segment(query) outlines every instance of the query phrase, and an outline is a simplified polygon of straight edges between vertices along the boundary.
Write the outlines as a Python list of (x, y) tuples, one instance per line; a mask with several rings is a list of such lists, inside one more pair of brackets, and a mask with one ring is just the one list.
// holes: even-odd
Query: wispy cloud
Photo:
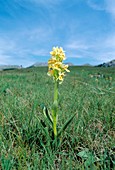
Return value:
[(113, 17), (115, 20), (115, 0), (105, 0), (106, 6), (106, 11), (110, 13)]
[(105, 10), (105, 0), (87, 0), (88, 5), (92, 8), (96, 10)]
[(73, 40), (75, 41), (71, 41), (68, 45), (67, 43), (66, 48), (73, 50), (79, 50), (77, 49), (82, 50), (86, 50), (90, 48), (90, 46), (83, 42), (79, 41), (75, 40), (77, 41)]
[[(0, 63), (12, 64), (13, 63), (18, 64), (26, 66), (35, 62), (40, 61), (47, 61), (49, 57), (49, 53), (53, 46), (62, 46), (66, 52), (68, 59), (74, 58), (82, 59), (82, 62), (86, 63), (94, 60), (96, 62), (102, 62), (113, 59), (115, 55), (115, 36), (114, 25), (115, 27), (114, 19), (114, 15), (115, 0), (71, 0), (71, 4), (68, 0), (54, 0), (56, 1), (48, 0), (20, 0), (4, 1), (2, 0), (0, 4)], [(112, 16), (113, 20), (109, 17)]]
[(111, 15), (115, 20), (115, 0), (93, 0), (95, 1), (91, 0), (87, 0), (87, 4), (92, 8), (95, 10), (102, 10), (106, 12), (111, 14)]
[(49, 42), (51, 37), (53, 37), (52, 33), (50, 28), (46, 27), (42, 28), (43, 27), (37, 27), (39, 28), (34, 28), (30, 30), (26, 29), (18, 31), (20, 32), (14, 31), (14, 32), (6, 35), (2, 34), (0, 36), (0, 64), (10, 64), (14, 63), (19, 64), (19, 63), (24, 65), (22, 66), (26, 66), (35, 62), (40, 61), (48, 61), (49, 51), (51, 49), (52, 45), (47, 42)]
[(115, 33), (113, 33), (113, 34), (108, 36), (105, 41), (105, 44), (107, 48), (111, 48), (111, 49), (115, 50)]
[(80, 58), (84, 58), (84, 61), (89, 58), (91, 61), (91, 59), (95, 61), (95, 64), (98, 63), (106, 62), (111, 60), (115, 59), (115, 36), (112, 34), (108, 34), (108, 35), (104, 37), (100, 37), (96, 40), (94, 42), (88, 41), (86, 41), (86, 38), (81, 40), (73, 40), (66, 44), (67, 54), (69, 58), (74, 58), (78, 59)]

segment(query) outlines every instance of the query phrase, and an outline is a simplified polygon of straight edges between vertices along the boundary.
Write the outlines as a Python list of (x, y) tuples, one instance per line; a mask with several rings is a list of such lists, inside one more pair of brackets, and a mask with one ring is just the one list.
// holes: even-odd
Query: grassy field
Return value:
[(59, 129), (72, 114), (76, 113), (76, 115), (71, 123), (62, 136), (62, 140), (61, 144), (58, 148), (54, 149), (50, 146), (51, 140), (48, 134), (44, 130), (39, 121), (40, 117), (44, 122), (44, 118), (41, 109), (41, 105), (45, 104), (50, 111), (53, 101), (53, 83), (50, 77), (47, 76), (47, 67), (40, 67), (38, 68), (34, 68), (17, 70), (1, 71), (0, 74), (0, 169), (3, 170), (66, 170), (109, 170), (115, 168), (115, 114), (115, 68), (78, 67), (70, 67), (71, 72), (65, 77), (64, 81), (59, 88), (59, 122), (58, 127)]

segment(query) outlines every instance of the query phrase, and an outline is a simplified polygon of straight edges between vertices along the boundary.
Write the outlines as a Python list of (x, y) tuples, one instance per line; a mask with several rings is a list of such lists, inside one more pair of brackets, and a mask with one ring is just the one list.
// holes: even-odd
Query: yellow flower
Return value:
[(67, 59), (65, 57), (65, 50), (64, 52), (62, 47), (58, 48), (59, 47), (53, 47), (53, 51), (50, 52), (50, 54), (51, 54), (53, 58), (55, 58), (60, 61)]
[(61, 81), (63, 81), (63, 76), (61, 75), (60, 74), (58, 79)]
[(56, 60), (57, 59), (51, 59), (48, 61), (48, 65), (55, 64)]
[(58, 79), (61, 81), (63, 81), (64, 75), (65, 77), (64, 71), (62, 74), (60, 71)]
[(69, 68), (68, 70), (68, 65), (63, 64), (62, 67), (62, 69), (66, 71), (66, 72), (70, 72)]
[(66, 58), (65, 55), (65, 50), (64, 52), (62, 47), (58, 48), (59, 47), (53, 47), (53, 49), (50, 53), (51, 55), (51, 59), (49, 59), (48, 64), (48, 69), (49, 67), (48, 74), (48, 75), (53, 77), (54, 80), (62, 82), (65, 75), (65, 72), (70, 72), (68, 69), (68, 65), (63, 64), (63, 60), (67, 59)]
[(55, 73), (54, 72), (53, 70), (49, 70), (47, 74), (49, 75), (47, 76), (51, 76)]
[(58, 55), (58, 51), (59, 51), (58, 47), (53, 47), (53, 51), (50, 52), (51, 55), (54, 56)]

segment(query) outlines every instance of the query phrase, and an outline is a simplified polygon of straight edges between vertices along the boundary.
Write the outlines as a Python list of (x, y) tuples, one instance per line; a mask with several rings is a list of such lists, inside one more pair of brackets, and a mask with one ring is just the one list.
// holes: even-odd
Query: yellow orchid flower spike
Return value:
[(58, 48), (59, 47), (53, 47), (52, 51), (50, 52), (51, 56), (51, 59), (49, 59), (48, 64), (48, 75), (54, 77), (52, 78), (56, 81), (59, 81), (59, 83), (63, 81), (63, 76), (60, 75), (66, 74), (64, 73), (66, 72), (70, 72), (68, 69), (68, 65), (63, 64), (63, 60), (64, 60), (66, 59), (65, 54), (65, 52), (62, 47)]
[(64, 52), (62, 47), (58, 48), (59, 47), (53, 47), (52, 51), (50, 52), (51, 56), (51, 57), (48, 62), (48, 74), (47, 72), (48, 76), (49, 76), (53, 77), (54, 83), (54, 102), (52, 108), (52, 112), (53, 128), (54, 136), (56, 139), (57, 135), (57, 124), (58, 108), (58, 85), (62, 83), (66, 72), (70, 72), (68, 68), (68, 65), (63, 64), (63, 60), (65, 60), (66, 59), (65, 54), (65, 50)]

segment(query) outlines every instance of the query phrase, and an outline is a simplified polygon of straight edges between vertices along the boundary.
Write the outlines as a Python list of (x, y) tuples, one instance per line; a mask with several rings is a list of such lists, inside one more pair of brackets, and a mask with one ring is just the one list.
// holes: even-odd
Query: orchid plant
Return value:
[(58, 133), (57, 129), (58, 113), (58, 89), (59, 85), (63, 82), (66, 72), (70, 72), (69, 68), (68, 70), (68, 65), (65, 65), (62, 61), (66, 59), (65, 54), (65, 52), (62, 47), (58, 48), (59, 47), (53, 47), (53, 50), (50, 52), (51, 56), (51, 57), (48, 62), (48, 74), (47, 72), (48, 76), (49, 76), (53, 78), (54, 86), (54, 101), (52, 107), (51, 114), (46, 107), (43, 108), (43, 112), (49, 121), (51, 125), (53, 132), (54, 136), (54, 140), (55, 139), (59, 138), (63, 131), (65, 130), (72, 120), (74, 118), (75, 114), (71, 116), (59, 131)]

